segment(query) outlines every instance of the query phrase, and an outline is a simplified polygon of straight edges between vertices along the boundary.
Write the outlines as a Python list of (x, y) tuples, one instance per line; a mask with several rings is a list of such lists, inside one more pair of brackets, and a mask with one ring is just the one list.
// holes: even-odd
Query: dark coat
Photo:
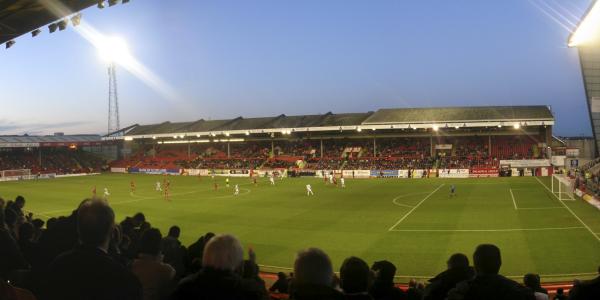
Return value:
[(399, 288), (394, 286), (393, 282), (384, 282), (377, 280), (375, 280), (372, 286), (369, 291), (372, 297), (376, 300), (402, 300), (406, 299), (406, 293)]
[(302, 285), (294, 284), (292, 293), (291, 298), (295, 300), (344, 300), (345, 296), (340, 292), (331, 287), (326, 286), (312, 285)]
[(446, 299), (448, 292), (453, 288), (460, 282), (473, 278), (475, 274), (474, 269), (470, 267), (466, 268), (457, 268), (449, 269), (439, 274), (435, 277), (429, 280), (430, 284), (426, 287), (424, 295), (424, 300), (441, 300)]
[(231, 300), (262, 299), (266, 298), (264, 286), (262, 286), (257, 281), (250, 279), (242, 279), (239, 275), (229, 271), (223, 271), (205, 267), (198, 272), (183, 279), (181, 281), (170, 299), (176, 300), (191, 299), (197, 300), (210, 299), (218, 300), (223, 299)]
[(600, 299), (600, 276), (596, 278), (588, 281), (576, 282), (572, 288), (569, 293), (569, 299), (574, 300), (581, 300), (596, 299), (594, 300)]
[(135, 275), (100, 249), (87, 246), (77, 246), (76, 248), (60, 255), (51, 263), (43, 283), (43, 299), (50, 300), (76, 300), (83, 299), (106, 300), (142, 300), (142, 287)]
[(474, 278), (473, 279), (461, 282), (453, 289), (448, 294), (448, 300), (478, 300), (482, 299), (491, 300), (536, 300), (532, 290), (523, 286), (512, 280), (500, 275), (495, 274), (493, 275), (479, 275)]

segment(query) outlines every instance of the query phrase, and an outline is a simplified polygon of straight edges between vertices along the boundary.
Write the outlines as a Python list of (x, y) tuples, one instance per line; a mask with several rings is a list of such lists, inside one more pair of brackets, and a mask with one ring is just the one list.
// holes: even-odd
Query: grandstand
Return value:
[[(553, 115), (547, 106), (505, 106), (500, 107), (458, 107), (381, 109), (376, 112), (293, 116), (280, 115), (273, 117), (249, 118), (240, 117), (227, 120), (202, 120), (187, 122), (134, 125), (104, 137), (104, 141), (121, 141), (125, 154), (123, 158), (112, 163), (113, 170), (161, 169), (166, 170), (193, 169), (225, 169), (229, 170), (272, 169), (284, 169), (305, 174), (314, 174), (316, 170), (468, 169), (471, 173), (498, 177), (500, 166), (513, 167), (515, 172), (539, 172), (547, 175), (552, 173), (550, 161), (552, 145), (564, 149), (564, 144), (552, 137)], [(528, 165), (514, 160), (530, 160)]]

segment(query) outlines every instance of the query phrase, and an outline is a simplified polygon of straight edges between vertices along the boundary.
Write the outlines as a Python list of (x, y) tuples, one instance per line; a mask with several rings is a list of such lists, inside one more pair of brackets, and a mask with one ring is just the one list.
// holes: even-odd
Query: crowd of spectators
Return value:
[[(360, 139), (287, 140), (265, 141), (251, 141), (232, 143), (228, 146), (224, 143), (215, 143), (195, 145), (189, 147), (180, 145), (143, 148), (127, 160), (114, 163), (120, 166), (134, 166), (152, 168), (240, 169), (261, 168), (300, 168), (317, 170), (328, 169), (422, 169), (439, 168), (443, 169), (498, 168), (500, 159), (520, 159), (545, 157), (544, 151), (539, 150), (535, 137), (474, 137), (440, 137), (433, 141), (433, 148), (429, 138), (394, 138)], [(299, 167), (297, 161), (303, 162)]]
[[(165, 238), (157, 228), (153, 228), (141, 212), (116, 224), (113, 209), (103, 199), (86, 199), (68, 216), (50, 219), (45, 223), (24, 213), (25, 199), (19, 196), (13, 201), (0, 200), (0, 299), (46, 299), (50, 300), (91, 299), (155, 300), (166, 299), (269, 299), (271, 293), (285, 294), (291, 299), (303, 300), (308, 299), (424, 299), (428, 300), (507, 299), (548, 299), (548, 292), (540, 286), (540, 277), (535, 274), (525, 274), (522, 285), (499, 274), (502, 262), (500, 248), (490, 244), (479, 245), (474, 251), (472, 267), (466, 254), (456, 253), (449, 258), (446, 269), (424, 284), (411, 279), (407, 290), (400, 289), (393, 283), (397, 267), (389, 261), (376, 261), (370, 267), (363, 259), (354, 256), (346, 258), (339, 269), (339, 276), (335, 274), (329, 255), (317, 248), (308, 248), (297, 253), (292, 274), (279, 273), (277, 280), (269, 288), (259, 275), (258, 256), (251, 248), (246, 257), (241, 242), (233, 235), (206, 233), (187, 248), (179, 241), (180, 229), (176, 226), (171, 227)], [(569, 299), (600, 299), (600, 276), (590, 281), (576, 281), (569, 293)], [(567, 299), (561, 291), (554, 299)]]
[(40, 155), (39, 150), (11, 149), (7, 151), (0, 151), (0, 170), (30, 169), (32, 174), (45, 173), (67, 174), (72, 173), (84, 173), (97, 172), (101, 171), (105, 164), (104, 160), (93, 154), (80, 150), (75, 150), (59, 148), (53, 149), (43, 149)]

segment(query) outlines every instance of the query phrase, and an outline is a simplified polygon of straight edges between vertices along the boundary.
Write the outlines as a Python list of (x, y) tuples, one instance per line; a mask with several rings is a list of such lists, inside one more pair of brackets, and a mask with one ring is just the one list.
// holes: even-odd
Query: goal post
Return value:
[(553, 194), (560, 200), (575, 200), (574, 195), (574, 187), (573, 180), (566, 176), (562, 174), (553, 174), (552, 177), (551, 189)]
[(31, 179), (31, 170), (29, 169), (15, 169), (11, 170), (0, 170), (0, 181), (20, 180), (25, 179)]

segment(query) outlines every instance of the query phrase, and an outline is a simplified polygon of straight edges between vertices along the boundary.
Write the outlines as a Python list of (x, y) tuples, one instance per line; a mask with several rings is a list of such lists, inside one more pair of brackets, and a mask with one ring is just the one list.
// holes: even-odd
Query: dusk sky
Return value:
[[(121, 125), (223, 118), (326, 113), (364, 112), (381, 108), (492, 105), (550, 105), (556, 118), (555, 134), (564, 136), (591, 135), (591, 131), (577, 51), (566, 47), (568, 34), (590, 4), (590, 0), (497, 0), (329, 1), (192, 1), (133, 0), (127, 4), (99, 9), (94, 6), (83, 11), (83, 21), (106, 35), (119, 36), (126, 40), (133, 55), (166, 84), (162, 91), (121, 68), (117, 70)], [(95, 48), (72, 27), (52, 34), (44, 26), (42, 34), (35, 38), (25, 35), (16, 39), (16, 44), (8, 50), (0, 49), (0, 134), (100, 133), (105, 135), (107, 128), (108, 74)], [(174, 91), (167, 96), (164, 89)]]

